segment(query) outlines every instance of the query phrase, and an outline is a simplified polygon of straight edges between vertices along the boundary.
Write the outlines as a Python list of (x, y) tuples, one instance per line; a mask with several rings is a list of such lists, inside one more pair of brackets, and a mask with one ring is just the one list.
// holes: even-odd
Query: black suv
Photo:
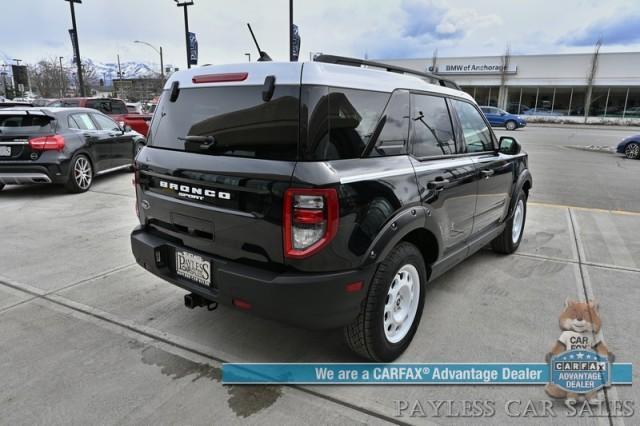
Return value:
[(309, 328), (343, 328), (346, 341), (355, 352), (374, 361), (392, 361), (406, 349), (414, 335), (422, 313), (426, 284), (488, 243), (499, 253), (514, 253), (522, 239), (527, 197), (532, 184), (525, 154), (513, 137), (496, 138), (476, 103), (454, 84), (439, 77), (380, 64), (323, 55), (310, 63), (258, 63), (204, 67), (173, 74), (167, 83), (151, 125), (148, 142), (136, 158), (136, 193), (140, 225), (131, 233), (132, 251), (138, 263), (158, 276), (190, 292), (185, 297), (186, 306), (215, 306), (219, 303)]

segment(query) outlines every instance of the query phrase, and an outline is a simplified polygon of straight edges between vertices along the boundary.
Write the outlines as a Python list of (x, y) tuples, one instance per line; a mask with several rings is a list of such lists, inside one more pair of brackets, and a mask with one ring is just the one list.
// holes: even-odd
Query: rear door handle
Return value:
[(488, 178), (496, 173), (495, 172), (495, 171), (491, 169), (484, 169), (480, 171), (482, 172), (481, 173), (484, 178)]
[(447, 184), (451, 183), (448, 179), (438, 178), (436, 178), (436, 179), (427, 183), (427, 189), (432, 190), (443, 190)]

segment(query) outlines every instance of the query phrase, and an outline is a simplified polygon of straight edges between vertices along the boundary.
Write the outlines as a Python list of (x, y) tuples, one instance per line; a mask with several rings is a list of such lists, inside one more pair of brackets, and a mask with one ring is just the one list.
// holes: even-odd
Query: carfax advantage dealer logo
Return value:
[(592, 351), (582, 350), (570, 350), (553, 357), (550, 364), (551, 369), (550, 374), (551, 382), (567, 392), (579, 394), (584, 394), (598, 390), (610, 384), (610, 372), (608, 358), (600, 355)]

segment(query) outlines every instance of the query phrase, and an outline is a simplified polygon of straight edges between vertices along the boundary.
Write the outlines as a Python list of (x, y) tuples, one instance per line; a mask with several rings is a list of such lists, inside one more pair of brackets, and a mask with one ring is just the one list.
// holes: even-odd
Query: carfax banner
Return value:
[(223, 383), (228, 384), (415, 384), (426, 384), (513, 385), (544, 384), (550, 382), (563, 382), (563, 389), (568, 387), (578, 392), (596, 389), (613, 384), (632, 384), (632, 363), (609, 363), (605, 361), (587, 362), (566, 362), (563, 357), (562, 364), (532, 363), (429, 363), (407, 364), (349, 363), (229, 363), (223, 364)]

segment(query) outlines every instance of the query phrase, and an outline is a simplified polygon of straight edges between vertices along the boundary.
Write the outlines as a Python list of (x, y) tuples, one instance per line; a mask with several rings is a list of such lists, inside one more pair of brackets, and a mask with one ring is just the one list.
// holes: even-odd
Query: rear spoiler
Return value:
[(6, 108), (4, 109), (0, 109), (0, 115), (6, 114), (17, 115), (33, 115), (46, 116), (55, 120), (57, 118), (53, 114), (45, 110), (41, 109), (20, 109)]

